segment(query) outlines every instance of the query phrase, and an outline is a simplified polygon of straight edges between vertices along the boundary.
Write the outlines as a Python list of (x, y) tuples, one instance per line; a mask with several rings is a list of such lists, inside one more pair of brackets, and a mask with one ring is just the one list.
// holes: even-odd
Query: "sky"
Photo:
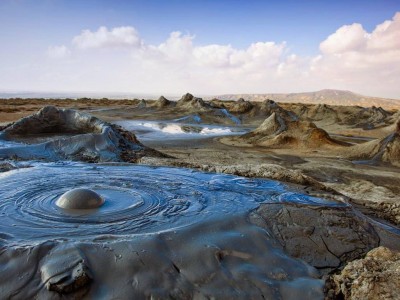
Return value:
[(395, 98), (400, 98), (400, 0), (349, 0), (345, 1), (307, 0), (303, 1), (289, 0), (284, 1), (192, 0), (146, 0), (140, 1), (130, 0), (0, 0), (0, 91), (135, 93), (178, 95), (189, 92), (199, 95), (209, 95), (241, 93), (278, 93), (316, 91), (327, 88), (349, 90), (366, 95)]

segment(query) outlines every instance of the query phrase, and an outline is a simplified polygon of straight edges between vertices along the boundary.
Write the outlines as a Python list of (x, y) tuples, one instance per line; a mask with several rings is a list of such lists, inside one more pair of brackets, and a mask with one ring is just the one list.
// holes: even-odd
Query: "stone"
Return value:
[[(400, 285), (400, 252), (396, 252), (384, 247), (379, 247), (368, 252), (365, 258), (353, 261), (346, 265), (340, 274), (333, 275), (333, 283), (335, 296), (340, 299), (378, 299), (382, 300), (399, 299)], [(331, 289), (331, 295), (333, 293)]]
[(41, 261), (41, 269), (40, 267), (42, 281), (43, 283), (49, 291), (54, 291), (61, 294), (79, 293), (81, 295), (86, 292), (92, 279), (90, 273), (85, 257), (81, 251), (73, 245), (68, 244), (66, 245), (62, 245), (55, 248)]

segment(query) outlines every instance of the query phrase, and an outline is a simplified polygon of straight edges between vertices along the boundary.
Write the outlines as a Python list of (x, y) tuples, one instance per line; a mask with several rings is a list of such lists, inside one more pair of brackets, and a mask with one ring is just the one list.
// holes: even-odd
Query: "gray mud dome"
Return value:
[(133, 133), (123, 130), (121, 127), (104, 122), (92, 116), (69, 109), (61, 109), (51, 106), (46, 106), (37, 113), (24, 118), (5, 128), (0, 134), (0, 139), (15, 142), (19, 142), (22, 144), (0, 149), (0, 159), (8, 159), (31, 160), (38, 159), (50, 161), (54, 161), (66, 159), (92, 162), (115, 161), (119, 161), (136, 162), (140, 157), (147, 156), (153, 156), (157, 157), (164, 156), (159, 152), (145, 146), (139, 142)]

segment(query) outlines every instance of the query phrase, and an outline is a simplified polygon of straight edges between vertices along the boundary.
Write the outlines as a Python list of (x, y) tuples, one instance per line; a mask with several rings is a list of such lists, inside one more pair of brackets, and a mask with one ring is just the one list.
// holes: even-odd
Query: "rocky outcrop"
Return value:
[[(267, 118), (273, 114), (274, 113), (276, 113), (285, 117), (291, 120), (297, 120), (298, 116), (294, 113), (281, 107), (279, 104), (272, 100), (268, 99), (260, 103), (261, 102), (250, 103), (252, 104), (252, 108), (248, 111), (245, 113), (246, 117), (251, 118), (257, 118), (255, 119), (263, 118), (263, 119)], [(246, 102), (249, 103), (251, 102)]]
[(322, 119), (325, 124), (334, 124), (338, 122), (339, 120), (338, 114), (331, 106), (324, 104), (317, 104), (319, 105), (307, 106), (303, 106), (301, 110), (300, 111), (299, 116), (309, 121), (322, 121)]
[(390, 163), (396, 166), (400, 166), (400, 121), (399, 119), (394, 127), (395, 131), (382, 139), (375, 140), (354, 146), (350, 148), (348, 153), (347, 153), (346, 157), (353, 160), (362, 160), (374, 162), (385, 162)]
[[(118, 126), (107, 123), (90, 115), (81, 113), (77, 111), (68, 109), (59, 109), (53, 106), (46, 106), (37, 113), (21, 119), (5, 129), (0, 134), (0, 138), (4, 140), (19, 141), (24, 143), (20, 146), (16, 146), (0, 149), (0, 158), (4, 159), (11, 158), (23, 160), (40, 159), (52, 161), (67, 159), (93, 162), (108, 161), (120, 161), (135, 162), (141, 157), (146, 155), (159, 157), (163, 155), (159, 152), (145, 146), (139, 142), (134, 134), (125, 130)], [(28, 141), (29, 145), (25, 144)]]
[(41, 262), (41, 279), (47, 290), (56, 292), (60, 294), (69, 294), (79, 292), (80, 297), (81, 296), (87, 293), (92, 277), (88, 266), (87, 265), (87, 260), (82, 252), (77, 248), (68, 243), (66, 246), (61, 245), (53, 249)]
[(333, 275), (331, 279), (328, 293), (328, 297), (332, 299), (360, 299), (371, 300), (375, 299), (386, 300), (399, 299), (400, 283), (400, 253), (396, 252), (384, 247), (379, 247), (372, 250), (362, 259), (356, 260), (351, 262), (342, 270), (340, 274)]
[(2, 172), (6, 172), (11, 170), (16, 169), (16, 167), (10, 163), (8, 162), (0, 162), (0, 173)]
[(238, 138), (250, 144), (276, 148), (282, 148), (292, 146), (315, 148), (325, 146), (342, 146), (347, 144), (332, 139), (327, 132), (317, 127), (314, 123), (306, 121), (295, 120), (287, 113), (273, 112), (258, 128)]
[(160, 96), (158, 100), (155, 102), (153, 106), (160, 109), (168, 107), (175, 106), (176, 103), (167, 99), (163, 96)]
[(232, 113), (243, 114), (248, 112), (252, 110), (254, 106), (251, 102), (247, 101), (246, 101), (242, 98), (239, 99), (233, 104), (229, 107), (229, 111)]
[(182, 96), (180, 100), (178, 100), (177, 105), (178, 107), (188, 109), (196, 109), (200, 110), (209, 109), (211, 108), (209, 104), (205, 102), (202, 98), (195, 97), (191, 94), (190, 93), (186, 93), (186, 94)]
[(353, 119), (354, 123), (353, 123), (355, 127), (360, 127), (367, 130), (386, 125), (384, 124), (391, 115), (388, 111), (385, 110), (381, 107), (377, 107), (373, 106), (371, 107), (363, 108), (355, 115)]
[(137, 108), (145, 108), (147, 107), (147, 103), (146, 100), (143, 99), (141, 100), (140, 101), (136, 107)]

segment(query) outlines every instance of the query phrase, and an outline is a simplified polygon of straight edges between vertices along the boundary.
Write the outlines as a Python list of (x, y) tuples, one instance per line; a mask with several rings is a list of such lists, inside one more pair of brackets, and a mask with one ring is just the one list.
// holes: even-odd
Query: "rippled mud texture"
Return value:
[[(4, 297), (52, 299), (58, 299), (63, 295), (74, 298), (167, 298), (190, 299), (194, 298), (243, 299), (323, 299), (323, 282), (317, 269), (336, 266), (356, 255), (360, 255), (378, 245), (378, 238), (372, 227), (355, 215), (347, 204), (303, 195), (280, 182), (198, 172), (185, 169), (122, 165), (96, 165), (73, 163), (35, 164), (30, 168), (12, 170), (1, 174), (0, 191), (2, 221), (0, 225), (2, 249), (0, 256), (0, 289)], [(58, 208), (56, 202), (60, 195), (73, 188), (89, 188), (105, 199), (105, 204), (95, 210), (75, 213)], [(280, 210), (291, 210), (291, 220), (283, 218)], [(291, 242), (286, 239), (300, 232), (305, 233)], [(331, 257), (336, 250), (345, 251), (346, 255)], [(276, 218), (279, 231), (287, 234), (278, 234), (272, 220)], [(299, 245), (303, 252), (296, 254), (294, 245)], [(248, 215), (253, 211), (250, 223)]]
[(319, 279), (317, 271), (303, 262), (286, 255), (269, 236), (267, 232), (256, 226), (249, 225), (245, 218), (236, 216), (231, 218), (189, 226), (178, 231), (161, 232), (156, 234), (133, 236), (127, 240), (122, 239), (81, 243), (65, 243), (49, 242), (31, 246), (10, 247), (0, 255), (0, 283), (3, 297), (19, 299), (62, 299), (62, 297), (92, 299), (194, 299), (205, 299), (209, 298), (230, 299), (323, 299), (322, 291), (323, 281)]
[[(298, 194), (279, 182), (247, 179), (229, 175), (219, 175), (172, 168), (156, 168), (141, 166), (107, 166), (70, 163), (54, 164), (37, 164), (31, 168), (14, 170), (2, 173), (0, 193), (2, 221), (0, 227), (2, 238), (2, 251), (0, 257), (1, 274), (0, 287), (3, 296), (24, 299), (35, 297), (42, 299), (57, 299), (57, 293), (92, 298), (172, 297), (177, 298), (210, 297), (225, 298), (273, 298), (298, 299), (299, 292), (307, 286), (304, 299), (322, 297), (322, 283), (316, 270), (302, 261), (286, 256), (277, 240), (265, 230), (248, 222), (247, 215), (249, 211), (258, 207), (259, 203), (306, 202), (312, 205), (325, 205), (344, 208), (345, 204)], [(96, 210), (76, 213), (66, 211), (57, 207), (56, 202), (60, 195), (72, 188), (89, 188), (105, 198), (105, 204)]]
[(120, 127), (102, 121), (90, 115), (81, 113), (70, 109), (61, 109), (51, 106), (47, 106), (42, 109), (36, 114), (26, 117), (12, 124), (4, 129), (0, 134), (0, 140), (15, 142), (19, 142), (19, 145), (13, 145), (0, 149), (0, 159), (14, 159), (25, 160), (40, 159), (50, 161), (56, 161), (66, 159), (92, 162), (113, 161), (124, 161), (135, 162), (139, 158), (145, 156), (152, 156), (159, 157), (164, 156), (159, 152), (145, 146), (138, 141), (133, 133), (125, 131)]
[[(140, 234), (171, 230), (194, 223), (202, 223), (222, 214), (231, 216), (246, 213), (255, 208), (261, 203), (292, 202), (319, 205), (344, 206), (346, 204), (303, 195), (290, 190), (287, 186), (276, 181), (249, 179), (228, 175), (220, 175), (197, 172), (185, 169), (136, 166), (95, 165), (72, 163), (38, 164), (30, 168), (13, 170), (1, 174), (0, 191), (0, 210), (3, 222), (0, 223), (0, 232), (12, 236), (11, 240), (25, 241), (61, 238), (83, 238), (105, 234)], [(64, 193), (77, 188), (91, 189), (102, 197), (106, 203), (97, 209), (89, 210), (67, 211), (57, 206), (57, 201)], [(49, 231), (48, 228), (57, 228)]]

